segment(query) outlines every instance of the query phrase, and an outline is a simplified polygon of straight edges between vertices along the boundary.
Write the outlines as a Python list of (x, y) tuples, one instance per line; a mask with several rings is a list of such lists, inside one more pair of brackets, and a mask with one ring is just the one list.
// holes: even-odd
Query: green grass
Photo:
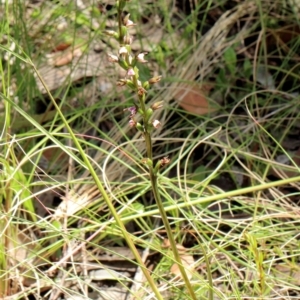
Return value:
[[(287, 24), (298, 24), (297, 15), (288, 1), (260, 2), (230, 12), (233, 6), (243, 7), (243, 3), (219, 1), (205, 1), (197, 4), (188, 16), (179, 9), (174, 9), (174, 1), (141, 2), (132, 0), (127, 7), (136, 25), (135, 51), (141, 51), (150, 44), (152, 49), (142, 70), (144, 77), (163, 74), (163, 82), (148, 92), (151, 103), (164, 100), (164, 108), (156, 113), (163, 126), (153, 133), (155, 161), (169, 155), (172, 162), (161, 171), (158, 181), (160, 191), (176, 243), (185, 246), (195, 259), (193, 276), (190, 281), (197, 299), (299, 299), (299, 244), (298, 233), (299, 165), (297, 156), (287, 146), (297, 141), (299, 124), (298, 96), (293, 94), (299, 90), (298, 59), (298, 35), (289, 41), (270, 42), (271, 32), (281, 39), (280, 31)], [(140, 280), (134, 278), (135, 270), (121, 279), (105, 265), (99, 252), (106, 251), (123, 264), (127, 261), (132, 267), (137, 264), (134, 256), (127, 256), (113, 249), (128, 248), (129, 242), (141, 251), (151, 251), (147, 263), (153, 280), (163, 299), (190, 299), (181, 280), (176, 281), (170, 270), (175, 261), (171, 250), (162, 246), (166, 231), (152, 196), (148, 170), (141, 161), (145, 154), (144, 141), (140, 134), (129, 128), (127, 107), (131, 106), (134, 96), (129, 92), (114, 85), (122, 76), (114, 65), (107, 64), (105, 53), (117, 53), (117, 45), (102, 34), (104, 28), (109, 29), (115, 13), (109, 6), (106, 13), (101, 12), (93, 1), (83, 1), (85, 8), (76, 7), (72, 1), (54, 3), (45, 1), (27, 8), (21, 0), (10, 4), (6, 1), (1, 7), (0, 34), (1, 38), (0, 163), (1, 206), (0, 215), (0, 297), (7, 299), (21, 299), (29, 295), (44, 293), (45, 298), (54, 300), (58, 292), (67, 299), (80, 295), (87, 299), (93, 298), (87, 291), (95, 290), (98, 296), (106, 286), (101, 280), (87, 281), (92, 276), (87, 261), (108, 270), (118, 287), (131, 292)], [(84, 56), (97, 44), (103, 49), (94, 63), (96, 76), (91, 75), (87, 66), (83, 74), (74, 84), (71, 76), (67, 76), (57, 89), (52, 89), (41, 68), (53, 53), (53, 49), (63, 43), (70, 43), (70, 49), (79, 45)], [(200, 116), (179, 107), (175, 96), (181, 84), (191, 82), (195, 79), (212, 85), (207, 97), (219, 110)], [(138, 292), (138, 299), (153, 299), (151, 284), (141, 279), (143, 283)], [(80, 63), (85, 64), (83, 55), (70, 69), (72, 74)], [(51, 195), (63, 200), (59, 205), (47, 200)], [(279, 155), (289, 160), (289, 166), (277, 161)], [(154, 32), (162, 34), (161, 40), (153, 43)], [(272, 79), (273, 88), (261, 80)], [(46, 83), (46, 93), (38, 87)], [(69, 64), (55, 70), (68, 69)]]

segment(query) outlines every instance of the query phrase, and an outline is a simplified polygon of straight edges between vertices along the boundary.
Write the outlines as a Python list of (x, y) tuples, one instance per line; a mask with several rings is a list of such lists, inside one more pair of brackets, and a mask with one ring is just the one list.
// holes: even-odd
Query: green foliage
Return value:
[(235, 76), (237, 67), (237, 59), (235, 49), (233, 47), (229, 47), (224, 53), (224, 58), (226, 67), (227, 67), (230, 72), (232, 76)]

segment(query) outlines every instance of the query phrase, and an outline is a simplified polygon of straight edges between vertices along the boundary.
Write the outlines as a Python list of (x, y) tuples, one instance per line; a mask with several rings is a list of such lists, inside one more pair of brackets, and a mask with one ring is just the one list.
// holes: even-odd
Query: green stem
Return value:
[[(176, 246), (176, 243), (173, 236), (172, 231), (166, 212), (165, 212), (162, 200), (160, 196), (158, 184), (157, 180), (157, 176), (154, 171), (153, 166), (153, 157), (152, 144), (151, 133), (147, 131), (149, 121), (147, 115), (147, 111), (145, 103), (145, 97), (143, 94), (142, 96), (138, 95), (139, 102), (143, 115), (143, 125), (145, 130), (144, 135), (147, 155), (148, 159), (152, 162), (152, 166), (149, 168), (149, 172), (152, 189), (156, 203), (159, 209), (160, 214), (167, 233), (176, 262), (178, 265), (183, 279), (190, 294), (192, 299), (196, 300), (196, 297), (181, 261), (181, 259)], [(138, 83), (138, 79), (136, 75), (132, 76), (132, 80), (136, 88), (137, 92), (139, 87)]]
[(118, 17), (118, 21), (119, 37), (119, 44), (122, 45), (123, 45), (123, 38), (124, 38), (122, 34), (122, 9), (121, 11), (118, 7), (118, 14), (117, 12)]
[[(173, 236), (172, 231), (166, 212), (165, 212), (162, 200), (160, 196), (158, 184), (157, 180), (158, 180), (157, 176), (154, 171), (153, 166), (153, 157), (152, 144), (151, 133), (147, 131), (149, 121), (147, 115), (147, 110), (145, 104), (145, 97), (143, 94), (142, 96), (138, 95), (139, 102), (143, 115), (143, 125), (145, 130), (144, 135), (147, 155), (148, 159), (152, 162), (152, 166), (149, 168), (149, 172), (152, 189), (156, 203), (159, 209), (160, 214), (167, 233), (176, 262), (178, 265), (183, 279), (190, 294), (192, 299), (196, 300), (196, 297), (181, 261), (181, 259), (176, 246), (176, 243)], [(132, 80), (135, 86), (137, 91), (139, 87), (138, 83), (138, 79), (136, 75), (132, 76)]]
[(164, 225), (167, 233), (176, 262), (179, 267), (182, 277), (185, 283), (190, 295), (192, 299), (197, 300), (196, 296), (195, 295), (189, 279), (185, 271), (185, 269), (183, 265), (177, 248), (176, 243), (173, 236), (171, 227), (166, 213), (163, 204), (162, 200), (160, 196), (157, 179), (157, 175), (153, 173), (153, 169), (151, 166), (150, 171), (150, 177), (153, 193)]
[[(183, 279), (192, 298), (192, 299), (196, 300), (196, 297), (181, 261), (180, 255), (179, 255), (168, 218), (163, 206), (163, 203), (160, 197), (156, 172), (154, 172), (153, 163), (153, 158), (152, 143), (151, 134), (148, 130), (149, 118), (147, 115), (147, 111), (145, 103), (145, 93), (139, 93), (138, 75), (132, 75), (132, 81), (135, 87), (138, 98), (143, 120), (144, 134), (147, 156), (151, 162), (153, 166), (149, 166), (149, 172), (152, 189), (154, 196), (156, 202), (165, 227), (167, 232), (168, 238), (170, 241), (174, 256), (176, 261), (178, 265)], [(122, 14), (123, 6), (119, 3), (118, 8), (118, 21), (119, 29), (120, 45), (124, 44), (123, 43), (122, 28), (121, 24), (122, 22)], [(128, 52), (125, 59), (128, 64), (130, 61), (129, 57), (130, 55)]]

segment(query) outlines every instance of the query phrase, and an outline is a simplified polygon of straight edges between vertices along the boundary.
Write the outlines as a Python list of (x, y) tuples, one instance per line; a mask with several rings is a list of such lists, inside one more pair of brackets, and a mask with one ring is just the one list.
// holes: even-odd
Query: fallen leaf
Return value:
[(49, 58), (49, 62), (48, 63), (53, 66), (58, 67), (63, 66), (68, 64), (76, 57), (78, 57), (82, 55), (82, 51), (81, 51), (80, 47), (73, 49), (62, 52), (60, 52), (60, 54)]
[[(188, 249), (187, 249), (180, 244), (176, 244), (176, 247), (178, 251), (181, 261), (182, 265), (184, 268), (186, 272), (187, 276), (189, 280), (192, 278), (194, 270), (194, 263), (195, 263), (194, 259), (192, 255), (188, 253)], [(178, 265), (179, 264), (175, 263), (170, 267), (170, 272), (174, 275), (176, 279), (182, 279), (182, 275)], [(163, 248), (171, 248), (169, 240), (165, 239), (163, 243)]]
[(268, 47), (271, 46), (276, 46), (280, 45), (284, 50), (288, 50), (287, 52), (288, 54), (290, 50), (287, 44), (292, 40), (300, 36), (300, 27), (296, 24), (292, 24), (284, 27), (281, 27), (277, 29), (269, 28), (267, 30), (267, 35), (266, 44)]
[(60, 52), (65, 50), (71, 46), (71, 43), (61, 43), (57, 45), (57, 47), (56, 45), (52, 51), (53, 53), (56, 52)]
[[(186, 255), (180, 255), (181, 260), (182, 264), (186, 271), (187, 276), (189, 280), (192, 278), (192, 274), (194, 270), (194, 259), (192, 255), (184, 254)], [(182, 275), (179, 268), (178, 264), (174, 263), (176, 264), (173, 264), (170, 270), (173, 275), (175, 275), (176, 279), (182, 279)]]
[(210, 113), (217, 109), (211, 107), (207, 98), (207, 93), (211, 88), (211, 86), (203, 86), (205, 85), (200, 86), (200, 85), (195, 83), (191, 85), (188, 84), (184, 85), (180, 85), (176, 90), (174, 98), (177, 100), (180, 106), (187, 111), (198, 115), (202, 115)]

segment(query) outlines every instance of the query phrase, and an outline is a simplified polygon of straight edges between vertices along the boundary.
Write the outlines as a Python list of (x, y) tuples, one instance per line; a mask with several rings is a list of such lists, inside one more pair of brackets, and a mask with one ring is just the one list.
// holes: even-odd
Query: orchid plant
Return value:
[(151, 135), (153, 131), (161, 126), (160, 120), (153, 119), (153, 112), (163, 107), (162, 101), (149, 105), (146, 100), (148, 91), (152, 85), (157, 83), (161, 80), (162, 76), (156, 76), (142, 82), (139, 77), (139, 71), (137, 63), (148, 63), (145, 58), (146, 52), (142, 52), (136, 55), (132, 54), (131, 45), (133, 39), (128, 29), (136, 25), (130, 18), (130, 14), (124, 14), (124, 9), (126, 5), (130, 0), (120, 0), (116, 2), (118, 25), (118, 31), (106, 30), (105, 34), (114, 38), (118, 41), (119, 45), (118, 54), (108, 54), (108, 60), (113, 63), (117, 64), (126, 71), (126, 76), (117, 82), (117, 86), (126, 86), (135, 94), (137, 100), (134, 105), (125, 109), (130, 115), (129, 126), (139, 131), (143, 136), (145, 143), (147, 157), (142, 160), (147, 165), (153, 193), (157, 205), (173, 251), (175, 260), (179, 267), (183, 279), (192, 299), (196, 299), (193, 289), (181, 261), (172, 232), (170, 224), (167, 217), (159, 191), (158, 177), (160, 168), (169, 163), (170, 159), (166, 156), (155, 163), (153, 159), (152, 142)]

